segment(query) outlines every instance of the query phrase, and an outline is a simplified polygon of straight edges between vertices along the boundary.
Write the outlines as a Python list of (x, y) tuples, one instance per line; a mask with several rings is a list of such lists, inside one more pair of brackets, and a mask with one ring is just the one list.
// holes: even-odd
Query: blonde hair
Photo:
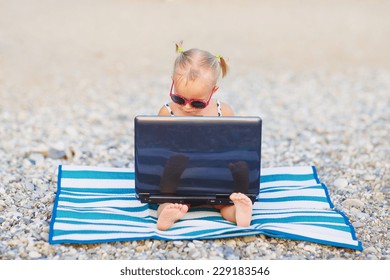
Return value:
[(184, 51), (182, 46), (184, 45), (182, 41), (176, 44), (176, 52), (179, 54), (174, 63), (174, 67), (173, 72), (175, 73), (177, 68), (187, 68), (187, 66), (190, 66), (185, 74), (186, 78), (190, 80), (194, 80), (202, 74), (201, 69), (208, 69), (213, 71), (215, 75), (215, 82), (221, 77), (225, 77), (228, 71), (228, 66), (225, 59), (219, 55), (214, 55), (207, 51), (202, 50), (194, 48)]

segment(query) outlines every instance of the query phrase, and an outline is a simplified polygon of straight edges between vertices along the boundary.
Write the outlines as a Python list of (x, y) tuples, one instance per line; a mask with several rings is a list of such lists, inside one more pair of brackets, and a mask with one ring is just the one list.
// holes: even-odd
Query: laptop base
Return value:
[[(141, 203), (150, 203), (154, 204), (171, 203), (188, 204), (203, 205), (233, 205), (233, 202), (229, 199), (229, 195), (205, 196), (190, 196), (166, 195), (156, 195), (142, 194), (142, 193), (137, 196)], [(256, 200), (258, 196), (252, 195), (248, 195), (252, 202), (252, 205)]]

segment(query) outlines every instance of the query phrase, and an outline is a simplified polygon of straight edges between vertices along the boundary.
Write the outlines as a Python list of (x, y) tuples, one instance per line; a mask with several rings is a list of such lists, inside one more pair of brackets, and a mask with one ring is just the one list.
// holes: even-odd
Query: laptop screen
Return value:
[(229, 195), (233, 192), (239, 192), (256, 196), (259, 191), (261, 149), (261, 119), (257, 117), (176, 117), (154, 116), (136, 116), (135, 121), (135, 187), (138, 194), (179, 196), (183, 197), (200, 196), (214, 196), (219, 193)]

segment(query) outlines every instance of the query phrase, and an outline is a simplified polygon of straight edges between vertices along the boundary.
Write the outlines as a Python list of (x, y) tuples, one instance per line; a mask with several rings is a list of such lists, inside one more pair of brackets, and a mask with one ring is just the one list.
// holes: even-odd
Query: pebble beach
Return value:
[[(0, 1), (0, 117), (0, 260), (200, 260), (251, 260), (255, 259), (272, 260), (390, 260), (390, 51), (390, 23), (386, 18), (390, 10), (389, 1), (320, 1), (302, 6), (294, 1), (201, 1), (68, 1), (59, 4), (49, 0), (28, 4), (22, 1)], [(315, 165), (321, 182), (326, 183), (333, 205), (348, 217), (363, 247), (362, 252), (301, 241), (273, 238), (262, 235), (213, 240), (169, 241), (151, 240), (82, 245), (50, 245), (48, 241), (50, 223), (57, 186), (57, 170), (59, 165), (83, 165), (113, 167), (133, 167), (133, 118), (140, 114), (155, 114), (169, 98), (170, 76), (175, 56), (173, 43), (183, 39), (185, 48), (197, 47), (227, 55), (231, 71), (221, 83), (217, 98), (230, 104), (236, 115), (257, 115), (263, 118), (262, 167)]]

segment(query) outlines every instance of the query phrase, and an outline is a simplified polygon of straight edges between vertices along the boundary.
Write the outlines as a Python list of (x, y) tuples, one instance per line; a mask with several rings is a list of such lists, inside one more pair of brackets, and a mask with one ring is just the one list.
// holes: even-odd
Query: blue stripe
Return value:
[(351, 231), (351, 232), (353, 239), (357, 240), (354, 228), (353, 227), (349, 220), (345, 214), (338, 210), (334, 210), (338, 213), (344, 218), (346, 225), (348, 225)]
[(322, 224), (306, 224), (308, 225), (320, 227), (323, 227), (336, 230), (340, 231), (349, 232), (350, 232), (350, 231), (349, 227), (344, 224), (345, 225), (338, 225)]
[(67, 193), (72, 192), (76, 192), (82, 194), (90, 194), (95, 193), (114, 194), (135, 194), (135, 189), (133, 188), (112, 188), (114, 187), (106, 188), (86, 188), (88, 187), (82, 188), (73, 188), (70, 186), (65, 186), (67, 187), (62, 187), (62, 191)]
[(332, 203), (328, 189), (325, 184), (322, 183), (321, 185), (322, 185), (325, 192), (326, 197), (329, 204), (329, 206), (332, 210), (334, 208), (334, 204)]
[(63, 170), (62, 173), (62, 178), (77, 179), (109, 179), (116, 180), (114, 179), (127, 180), (133, 180), (135, 179), (134, 172), (126, 172), (112, 171), (114, 172), (106, 171), (101, 171), (81, 170)]
[[(257, 218), (252, 220), (253, 225), (254, 224), (276, 223), (307, 223), (311, 222), (328, 223), (335, 223), (344, 224), (344, 219), (341, 217), (337, 217), (315, 216), (294, 216), (292, 217), (268, 218)], [(314, 225), (316, 224), (311, 224)]]
[(287, 197), (271, 198), (260, 198), (259, 201), (261, 203), (265, 203), (265, 202), (269, 203), (276, 202), (282, 202), (301, 201), (307, 201), (326, 202), (327, 204), (328, 200), (324, 197), (308, 196), (285, 196)]
[(265, 183), (277, 181), (301, 181), (314, 180), (313, 174), (277, 174), (273, 175), (261, 175), (260, 177), (260, 181), (261, 183)]
[(317, 183), (320, 184), (321, 183), (318, 177), (318, 174), (316, 169), (315, 166), (312, 166), (313, 175)]
[[(133, 216), (127, 216), (122, 214), (112, 213), (101, 213), (81, 212), (82, 211), (78, 212), (62, 210), (57, 212), (57, 215), (56, 220), (65, 218), (74, 219), (79, 219), (83, 220), (87, 219), (96, 220), (108, 219), (115, 220), (135, 221), (139, 222), (148, 223), (150, 222), (144, 217), (141, 218)], [(144, 207), (134, 207), (132, 212), (137, 212), (144, 211)]]
[[(60, 218), (59, 222), (63, 224), (71, 225), (75, 225), (94, 226), (108, 226), (106, 227), (115, 226), (121, 226), (128, 227), (133, 228), (131, 227), (141, 228), (145, 228), (145, 226), (141, 224), (142, 225), (132, 224), (124, 224), (120, 223), (114, 224), (113, 223), (101, 222), (98, 220), (97, 220), (93, 222), (78, 221), (62, 220)], [(139, 222), (143, 223), (145, 221), (141, 220), (143, 221), (131, 221), (134, 222)], [(65, 232), (69, 232), (71, 230), (62, 230)], [(95, 231), (99, 231), (100, 233), (100, 229)], [(73, 232), (74, 230), (72, 229), (71, 231)], [(58, 228), (57, 231), (59, 231)]]
[[(58, 236), (70, 234), (78, 234), (82, 235), (95, 234), (109, 234), (118, 233), (132, 234), (136, 235), (141, 233), (136, 231), (118, 230), (76, 230), (69, 232), (71, 231), (61, 230), (55, 230), (56, 235)], [(149, 234), (146, 232), (142, 232), (142, 234)]]
[(49, 243), (51, 243), (54, 235), (53, 232), (53, 227), (56, 220), (57, 215), (57, 211), (60, 193), (61, 193), (61, 187), (62, 169), (62, 165), (59, 165), (58, 168), (57, 188), (57, 192), (55, 198), (53, 206), (51, 222), (50, 221), (49, 232)]

